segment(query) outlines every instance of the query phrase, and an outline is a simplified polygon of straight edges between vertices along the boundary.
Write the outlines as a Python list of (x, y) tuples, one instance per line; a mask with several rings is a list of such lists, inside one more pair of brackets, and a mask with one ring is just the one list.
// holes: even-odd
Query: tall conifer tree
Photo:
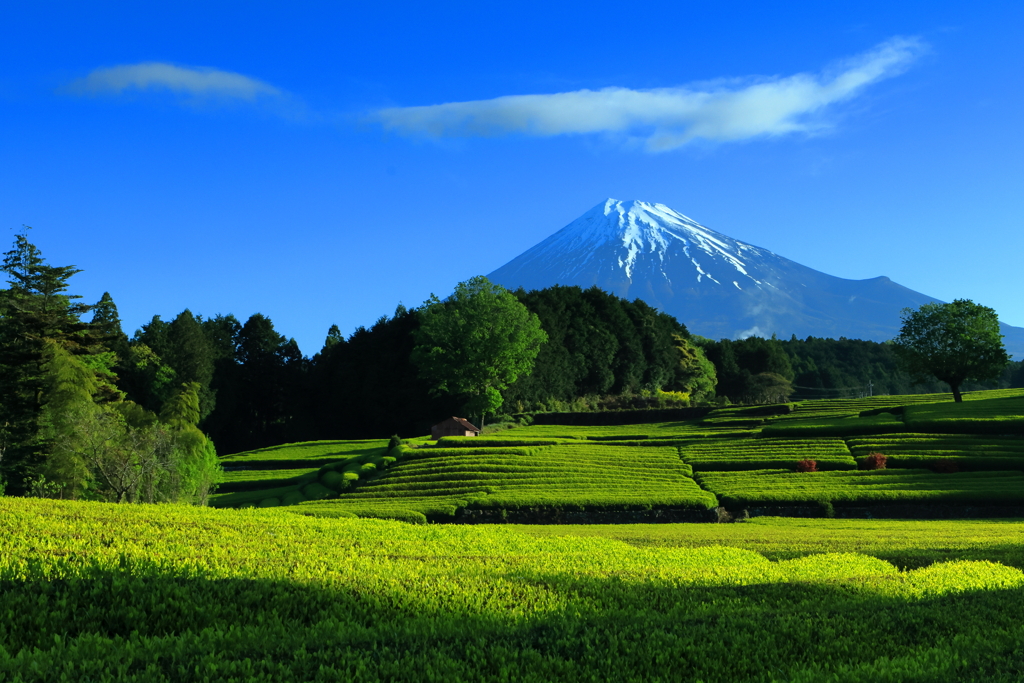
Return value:
[[(39, 249), (28, 240), (27, 230), (16, 235), (13, 248), (5, 254), (0, 269), (7, 275), (9, 288), (0, 291), (0, 476), (9, 480), (13, 493), (22, 491), (26, 479), (41, 462), (43, 455), (39, 434), (45, 380), (42, 367), (46, 345), (51, 342), (75, 355), (99, 354), (104, 350), (97, 335), (80, 318), (93, 307), (75, 301), (81, 298), (67, 293), (69, 279), (81, 270), (73, 266), (49, 266)], [(99, 362), (96, 369), (103, 370), (104, 362)]]

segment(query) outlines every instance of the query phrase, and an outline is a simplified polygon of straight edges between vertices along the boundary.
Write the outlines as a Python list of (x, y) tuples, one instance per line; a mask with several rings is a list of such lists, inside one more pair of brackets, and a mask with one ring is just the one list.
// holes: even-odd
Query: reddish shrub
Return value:
[(809, 459), (797, 461), (796, 472), (817, 472), (817, 464), (815, 460)]
[(861, 469), (868, 470), (881, 470), (886, 469), (887, 460), (887, 456), (881, 453), (875, 452), (871, 452), (861, 461), (860, 465)]
[(959, 472), (959, 468), (956, 462), (948, 459), (941, 459), (935, 461), (932, 465), (932, 469), (937, 473), (954, 473)]

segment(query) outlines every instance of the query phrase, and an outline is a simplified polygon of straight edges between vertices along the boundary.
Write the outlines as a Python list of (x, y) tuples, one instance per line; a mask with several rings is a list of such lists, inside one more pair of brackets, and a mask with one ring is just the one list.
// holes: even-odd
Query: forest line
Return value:
[[(2, 264), (10, 285), (0, 293), (0, 473), (16, 491), (26, 489), (50, 463), (50, 478), (72, 476), (54, 469), (55, 453), (75, 447), (68, 435), (114, 430), (125, 444), (146, 431), (153, 462), (147, 486), (162, 485), (165, 498), (194, 498), (209, 473), (214, 443), (221, 454), (296, 441), (425, 434), (433, 422), (464, 411), (466, 396), (434, 393), (413, 362), (414, 334), (421, 322), (416, 310), (399, 305), (393, 314), (344, 336), (336, 325), (329, 328), (322, 348), (308, 357), (265, 316), (257, 312), (243, 321), (231, 314), (199, 315), (186, 309), (168, 322), (156, 315), (130, 337), (122, 328), (116, 304), (108, 292), (93, 306), (69, 292), (77, 267), (50, 265), (22, 233)], [(504, 390), (497, 421), (528, 413), (735, 403), (755, 403), (874, 394), (930, 393), (947, 390), (939, 381), (915, 385), (899, 370), (890, 345), (863, 340), (817, 338), (709, 340), (691, 334), (682, 323), (639, 300), (630, 302), (595, 288), (558, 287), (512, 293), (539, 320), (547, 337), (531, 371)], [(990, 388), (1024, 385), (1021, 362), (1013, 362)], [(68, 461), (60, 467), (71, 472), (82, 464)]]

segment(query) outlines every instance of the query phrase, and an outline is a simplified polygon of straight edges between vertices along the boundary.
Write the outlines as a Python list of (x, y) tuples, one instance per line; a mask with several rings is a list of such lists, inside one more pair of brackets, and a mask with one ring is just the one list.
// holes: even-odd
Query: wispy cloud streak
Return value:
[(616, 87), (551, 94), (502, 96), (494, 99), (421, 106), (388, 108), (377, 111), (373, 117), (388, 129), (405, 134), (433, 137), (483, 137), (518, 134), (542, 137), (570, 134), (611, 134), (642, 138), (647, 150), (655, 152), (678, 148), (695, 140), (732, 141), (812, 130), (822, 124), (814, 118), (828, 106), (853, 98), (870, 85), (903, 72), (927, 47), (917, 38), (894, 38), (821, 74), (797, 74), (793, 76), (711, 83), (698, 87), (682, 87), (641, 90)]
[(68, 89), (79, 94), (110, 93), (120, 93), (130, 89), (147, 90), (166, 90), (198, 97), (212, 97), (238, 99), (251, 101), (261, 96), (277, 96), (282, 94), (280, 90), (264, 82), (241, 74), (204, 67), (184, 67), (166, 63), (150, 62), (130, 65), (122, 65), (96, 69), (87, 76), (70, 84)]

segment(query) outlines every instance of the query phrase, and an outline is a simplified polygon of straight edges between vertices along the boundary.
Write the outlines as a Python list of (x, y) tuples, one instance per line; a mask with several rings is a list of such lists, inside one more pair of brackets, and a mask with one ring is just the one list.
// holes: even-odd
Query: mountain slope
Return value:
[[(812, 269), (761, 248), (747, 244), (710, 229), (662, 204), (609, 199), (487, 276), (507, 288), (539, 289), (557, 284), (600, 288), (628, 299), (639, 298), (678, 318), (694, 333), (716, 339), (750, 336), (844, 337), (884, 341), (898, 334), (901, 309), (938, 300), (881, 277), (864, 280), (845, 280)], [(1008, 350), (1017, 357), (1024, 355), (1024, 329), (1002, 326)]]

